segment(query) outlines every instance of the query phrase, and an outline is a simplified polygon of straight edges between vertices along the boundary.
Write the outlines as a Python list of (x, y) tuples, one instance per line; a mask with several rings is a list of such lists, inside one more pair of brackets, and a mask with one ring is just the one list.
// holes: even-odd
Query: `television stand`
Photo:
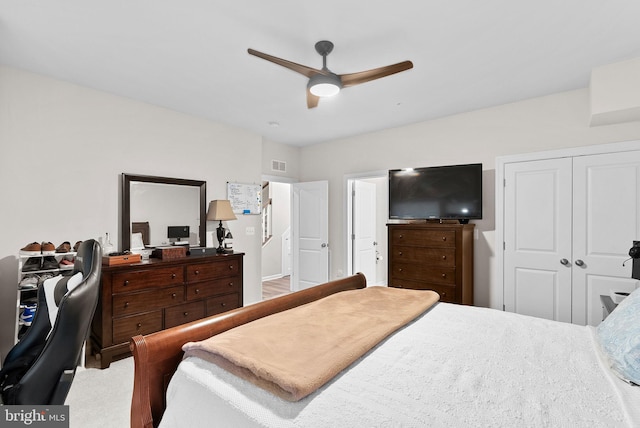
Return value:
[(438, 292), (442, 302), (459, 303), (472, 305), (474, 301), (473, 279), (474, 233), (475, 224), (457, 224), (458, 220), (448, 220), (456, 223), (440, 224), (436, 223), (388, 224), (388, 285), (392, 287), (414, 289), (429, 289)]

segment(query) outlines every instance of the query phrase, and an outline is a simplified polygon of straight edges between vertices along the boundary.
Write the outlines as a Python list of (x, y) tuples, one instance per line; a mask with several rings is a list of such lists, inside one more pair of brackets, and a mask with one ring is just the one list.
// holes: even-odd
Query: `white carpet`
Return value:
[(130, 410), (133, 385), (133, 357), (111, 363), (109, 368), (103, 370), (94, 368), (78, 368), (73, 382), (65, 403), (69, 406), (71, 428), (117, 428), (130, 426)]

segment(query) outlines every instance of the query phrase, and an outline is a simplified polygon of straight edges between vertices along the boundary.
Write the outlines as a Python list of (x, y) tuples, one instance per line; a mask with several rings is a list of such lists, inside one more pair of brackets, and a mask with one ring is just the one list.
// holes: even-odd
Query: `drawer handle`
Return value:
[(401, 234), (400, 233), (399, 238), (403, 238), (403, 234)]
[(232, 282), (230, 282), (229, 285), (231, 287), (233, 287), (234, 283)]
[(446, 278), (446, 273), (442, 273), (442, 278)]
[(442, 297), (446, 297), (446, 292), (442, 292), (441, 295)]
[(129, 302), (125, 302), (124, 306), (126, 309), (129, 305)]
[(142, 327), (142, 323), (137, 323), (137, 327), (138, 329)]
[(123, 286), (127, 286), (129, 283), (129, 281), (127, 280), (125, 280)]
[(176, 293), (172, 293), (172, 298), (176, 299), (174, 298), (176, 298)]
[(442, 258), (444, 260), (446, 260), (446, 255), (443, 255)]
[(446, 236), (443, 236), (442, 239), (442, 241), (446, 241), (447, 237), (446, 239)]
[(176, 274), (174, 273), (172, 273), (171, 276), (172, 279), (175, 279), (176, 278)]
[(197, 275), (199, 274), (199, 270), (195, 270), (194, 274), (195, 272), (195, 275)]
[(224, 307), (226, 306), (226, 303), (221, 303), (221, 306)]
[(401, 272), (404, 270), (401, 268), (399, 268), (398, 271)]
[(232, 270), (233, 270), (234, 266), (233, 268), (233, 265), (229, 265), (229, 269)]
[(199, 289), (195, 289), (195, 294), (199, 294)]
[(403, 255), (403, 252), (401, 251), (400, 250), (398, 254), (401, 256)]
[(185, 317), (188, 316), (189, 313), (185, 311), (184, 313), (183, 311), (183, 314)]

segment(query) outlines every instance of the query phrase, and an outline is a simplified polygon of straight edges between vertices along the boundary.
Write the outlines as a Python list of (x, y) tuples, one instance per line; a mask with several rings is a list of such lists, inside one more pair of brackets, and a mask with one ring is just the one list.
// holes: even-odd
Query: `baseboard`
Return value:
[(275, 280), (283, 278), (285, 275), (281, 274), (269, 275), (271, 276), (262, 277), (262, 282)]

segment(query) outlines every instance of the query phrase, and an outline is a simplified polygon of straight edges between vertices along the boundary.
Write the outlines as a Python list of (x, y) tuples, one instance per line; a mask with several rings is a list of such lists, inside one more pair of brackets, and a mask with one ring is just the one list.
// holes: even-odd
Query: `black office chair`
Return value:
[[(80, 246), (76, 255), (72, 275), (62, 277), (58, 282), (45, 293), (44, 284), (40, 285), (38, 291), (38, 306), (31, 326), (20, 340), (7, 355), (0, 371), (0, 384), (2, 384), (2, 403), (9, 405), (63, 405), (69, 391), (77, 367), (81, 361), (84, 342), (87, 338), (99, 295), (102, 254), (99, 244), (94, 240), (86, 240)], [(57, 305), (57, 313), (52, 327), (46, 294), (49, 294), (49, 302)], [(77, 285), (78, 276), (71, 280), (77, 272), (82, 272), (82, 281)], [(51, 308), (51, 314), (55, 314), (56, 308)], [(68, 284), (76, 286), (68, 290)]]

